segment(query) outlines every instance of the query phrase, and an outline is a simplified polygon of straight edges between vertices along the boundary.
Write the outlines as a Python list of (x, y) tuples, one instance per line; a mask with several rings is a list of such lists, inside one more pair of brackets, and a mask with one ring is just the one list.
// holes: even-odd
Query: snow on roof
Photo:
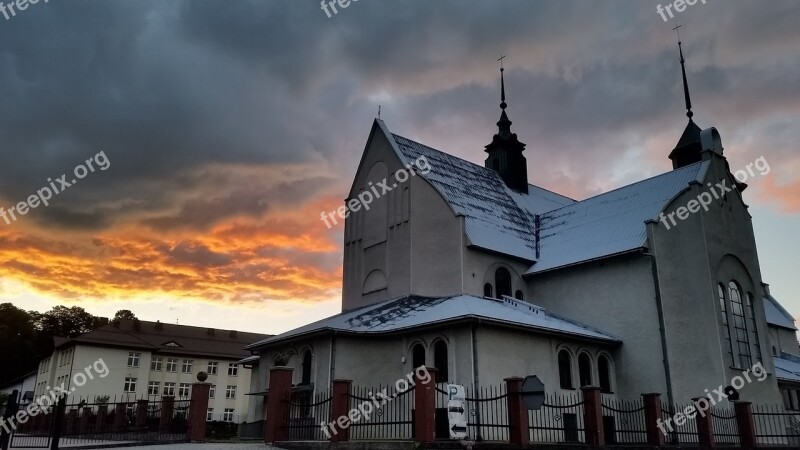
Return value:
[(768, 294), (764, 296), (764, 309), (767, 323), (773, 325), (793, 330), (797, 330), (794, 318), (772, 295)]
[[(529, 194), (525, 194), (509, 189), (495, 171), (448, 154), (389, 132), (384, 123), (378, 120), (379, 125), (404, 164), (409, 164), (422, 155), (427, 159), (431, 168), (428, 174), (419, 174), (433, 185), (456, 213), (465, 217), (465, 232), (471, 244), (478, 247), (535, 262), (525, 274), (534, 274), (583, 262), (636, 250), (644, 247), (646, 240), (646, 221), (655, 219), (668, 203), (695, 181), (702, 182), (710, 165), (709, 162), (700, 162), (578, 202), (534, 185), (529, 185)], [(535, 218), (540, 215), (540, 249), (538, 261), (536, 255)]]
[(621, 342), (616, 337), (580, 323), (557, 316), (531, 304), (513, 299), (495, 300), (466, 295), (461, 295), (446, 297), (426, 297), (407, 295), (380, 303), (357, 308), (249, 345), (248, 349), (271, 344), (304, 335), (325, 331), (344, 333), (371, 335), (395, 332), (431, 325), (465, 319), (480, 319), (483, 323), (487, 322), (510, 326), (516, 326), (540, 332), (564, 334), (606, 342)]
[(577, 202), (542, 215), (540, 233), (540, 259), (525, 274), (532, 274), (591, 260), (627, 252), (644, 247), (646, 240), (646, 221), (655, 219), (671, 200), (688, 187), (691, 181), (703, 182), (710, 163), (698, 162), (681, 168)]
[(798, 361), (796, 356), (793, 358), (789, 355), (782, 353), (780, 357), (773, 358), (776, 370), (776, 377), (780, 380), (796, 382), (800, 382), (800, 361)]

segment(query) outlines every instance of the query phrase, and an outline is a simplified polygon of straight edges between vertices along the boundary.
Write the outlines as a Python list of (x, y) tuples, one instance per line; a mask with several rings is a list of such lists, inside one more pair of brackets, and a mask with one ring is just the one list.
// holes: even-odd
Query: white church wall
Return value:
[(530, 294), (527, 284), (521, 275), (530, 267), (529, 263), (477, 249), (468, 248), (464, 250), (464, 293), (481, 297), (484, 292), (484, 284), (488, 282), (492, 285), (493, 296), (496, 295), (495, 272), (499, 267), (505, 267), (511, 273), (512, 294), (518, 290), (522, 291), (525, 300), (529, 300)]

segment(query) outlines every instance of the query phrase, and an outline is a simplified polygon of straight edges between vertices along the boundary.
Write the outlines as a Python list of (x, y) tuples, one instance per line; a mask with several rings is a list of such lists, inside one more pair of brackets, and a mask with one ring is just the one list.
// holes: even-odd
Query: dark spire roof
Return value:
[(679, 49), (681, 69), (685, 104), (689, 121), (684, 131), (675, 147), (668, 157), (673, 161), (673, 168), (676, 169), (702, 160), (701, 128), (693, 121), (693, 113), (685, 66), (685, 59), (682, 50), (682, 43), (679, 36), (678, 44)]
[(512, 123), (509, 119), (506, 110), (507, 104), (505, 100), (504, 71), (501, 57), (501, 117), (497, 123), (498, 133), (494, 135), (491, 143), (484, 148), (488, 155), (485, 163), (485, 167), (495, 170), (509, 187), (519, 192), (528, 193), (527, 168), (526, 160), (522, 153), (526, 145), (519, 141), (516, 134), (511, 132), (510, 128)]
[(505, 110), (507, 106), (505, 99), (504, 76), (504, 69), (505, 68), (501, 67), (501, 101), (500, 106), (502, 111), (501, 113), (501, 117), (497, 124), (499, 131), (499, 135), (504, 138), (509, 138), (512, 134), (510, 130), (511, 122), (508, 117)]
[(691, 102), (686, 73), (685, 66), (685, 60), (682, 51), (682, 42), (679, 40), (678, 44), (679, 46), (680, 59), (682, 71), (683, 85), (684, 91), (685, 103), (687, 111), (686, 115), (692, 122), (693, 113), (691, 110), (692, 107)]

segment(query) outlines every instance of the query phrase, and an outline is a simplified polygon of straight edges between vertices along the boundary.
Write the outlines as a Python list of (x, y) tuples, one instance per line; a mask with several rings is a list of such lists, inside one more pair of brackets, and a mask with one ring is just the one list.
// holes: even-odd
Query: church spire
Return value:
[(487, 157), (485, 161), (485, 167), (495, 170), (500, 176), (508, 187), (517, 191), (528, 193), (527, 168), (526, 159), (522, 154), (525, 144), (518, 141), (516, 134), (512, 133), (510, 128), (512, 123), (509, 119), (506, 112), (507, 105), (506, 100), (504, 78), (503, 55), (498, 60), (501, 65), (500, 69), (501, 77), (501, 117), (497, 123), (498, 133), (493, 136), (492, 143), (486, 146)]
[(686, 111), (686, 116), (690, 119), (676, 146), (672, 151), (669, 156), (673, 163), (673, 168), (676, 169), (702, 160), (702, 148), (700, 135), (701, 129), (693, 120), (693, 116), (692, 107), (687, 78), (685, 64), (685, 59), (682, 50), (682, 43), (680, 38), (679, 29), (683, 25), (679, 25), (674, 28), (678, 36), (678, 41), (684, 96)]

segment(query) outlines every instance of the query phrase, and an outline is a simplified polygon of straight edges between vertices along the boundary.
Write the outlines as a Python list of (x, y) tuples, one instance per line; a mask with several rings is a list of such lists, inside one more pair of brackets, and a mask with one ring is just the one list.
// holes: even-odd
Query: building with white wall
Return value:
[(155, 401), (164, 396), (189, 398), (192, 384), (197, 381), (197, 374), (202, 371), (208, 374), (207, 382), (212, 384), (209, 402), (209, 419), (242, 422), (248, 407), (251, 371), (239, 364), (240, 360), (250, 355), (243, 347), (269, 336), (260, 334), (135, 320), (117, 320), (76, 338), (58, 340), (52, 354), (40, 362), (36, 379), (35, 396), (45, 395), (53, 386), (63, 386), (72, 397), (86, 399), (91, 402), (106, 396), (111, 400), (148, 398)]

